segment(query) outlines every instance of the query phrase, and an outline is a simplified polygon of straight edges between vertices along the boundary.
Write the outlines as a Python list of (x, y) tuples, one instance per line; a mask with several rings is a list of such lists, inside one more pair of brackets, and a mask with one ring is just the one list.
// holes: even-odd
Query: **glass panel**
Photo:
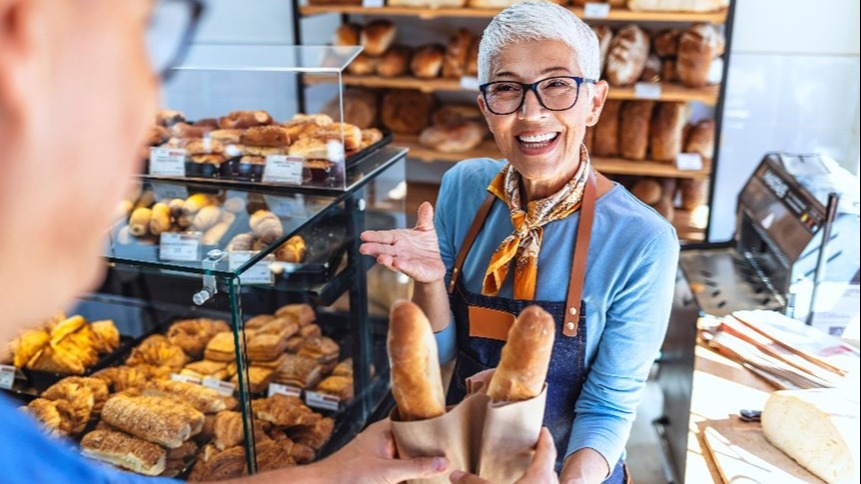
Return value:
[(288, 46), (266, 45), (194, 45), (189, 51), (185, 60), (178, 70), (219, 70), (238, 71), (243, 70), (259, 72), (324, 73), (340, 73), (364, 49), (360, 46)]

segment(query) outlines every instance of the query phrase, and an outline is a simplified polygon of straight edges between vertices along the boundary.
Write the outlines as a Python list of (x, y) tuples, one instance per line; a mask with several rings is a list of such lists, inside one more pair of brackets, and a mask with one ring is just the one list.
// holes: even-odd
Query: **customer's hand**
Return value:
[(369, 484), (398, 483), (406, 480), (433, 477), (445, 472), (450, 464), (445, 457), (427, 457), (407, 459), (397, 459), (390, 421), (384, 420), (371, 425), (347, 445), (327, 459), (320, 462), (320, 466), (326, 468), (331, 482), (345, 482)]
[(430, 203), (425, 202), (419, 207), (417, 225), (412, 229), (398, 229), (382, 231), (365, 231), (360, 236), (363, 243), (360, 248), (360, 253), (375, 257), (378, 263), (394, 271), (401, 272), (418, 282), (428, 283), (442, 280), (445, 275), (445, 266), (440, 255), (437, 235), (433, 223), (433, 208)]
[[(515, 482), (519, 484), (547, 484), (558, 483), (558, 478), (555, 472), (555, 464), (557, 452), (551, 434), (545, 426), (541, 431), (534, 455), (533, 460), (523, 475)], [(491, 484), (490, 482), (475, 475), (461, 471), (454, 471), (450, 476), (451, 482), (457, 484)]]

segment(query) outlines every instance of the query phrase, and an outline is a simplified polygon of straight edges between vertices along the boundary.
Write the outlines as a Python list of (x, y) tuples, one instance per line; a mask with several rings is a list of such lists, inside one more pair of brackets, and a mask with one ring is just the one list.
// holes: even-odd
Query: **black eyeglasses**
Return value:
[(573, 107), (578, 100), (580, 87), (582, 83), (596, 83), (596, 79), (590, 79), (574, 76), (560, 76), (543, 79), (530, 84), (508, 81), (500, 81), (483, 84), (479, 88), (483, 96), (486, 106), (491, 113), (498, 115), (507, 115), (520, 110), (525, 101), (526, 93), (530, 90), (534, 92), (541, 106), (552, 111), (564, 111)]
[(199, 0), (159, 0), (153, 9), (146, 35), (147, 49), (152, 68), (164, 79), (168, 79), (172, 73), (172, 69), (181, 63), (189, 47), (198, 23), (204, 9), (203, 3)]

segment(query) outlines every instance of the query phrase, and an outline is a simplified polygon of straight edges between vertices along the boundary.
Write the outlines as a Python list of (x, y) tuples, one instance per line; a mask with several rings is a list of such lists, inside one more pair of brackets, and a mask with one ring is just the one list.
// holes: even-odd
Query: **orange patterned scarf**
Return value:
[(520, 189), (520, 175), (509, 163), (504, 167), (488, 187), (488, 191), (507, 204), (510, 211), (514, 232), (503, 241), (493, 254), (483, 282), (482, 294), (492, 296), (497, 295), (508, 273), (511, 261), (515, 259), (514, 292), (514, 299), (534, 300), (537, 277), (537, 263), (543, 236), (543, 226), (550, 222), (564, 219), (579, 209), (590, 167), (590, 161), (585, 147), (581, 146), (580, 166), (575, 174), (560, 191), (544, 199), (528, 202), (526, 209), (522, 208)]

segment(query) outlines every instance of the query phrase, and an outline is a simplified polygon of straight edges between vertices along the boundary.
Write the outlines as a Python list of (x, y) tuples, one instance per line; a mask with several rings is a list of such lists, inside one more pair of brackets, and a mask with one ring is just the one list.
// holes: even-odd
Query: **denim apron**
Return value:
[[(582, 291), (597, 192), (595, 174), (590, 171), (584, 192), (566, 301), (544, 301), (522, 300), (487, 296), (467, 291), (459, 277), (463, 264), (496, 198), (490, 193), (479, 209), (457, 257), (448, 290), (456, 324), (458, 353), (447, 397), (449, 406), (458, 402), (466, 396), (466, 379), (476, 373), (497, 366), (510, 327), (519, 313), (529, 305), (538, 305), (553, 316), (557, 329), (547, 378), (548, 392), (543, 424), (551, 431), (558, 454), (556, 472), (560, 472), (569, 440), (571, 428), (575, 416), (574, 408), (588, 373), (585, 367), (586, 329), (586, 308), (582, 301)], [(625, 483), (627, 477), (621, 459), (614, 467), (607, 483)]]

